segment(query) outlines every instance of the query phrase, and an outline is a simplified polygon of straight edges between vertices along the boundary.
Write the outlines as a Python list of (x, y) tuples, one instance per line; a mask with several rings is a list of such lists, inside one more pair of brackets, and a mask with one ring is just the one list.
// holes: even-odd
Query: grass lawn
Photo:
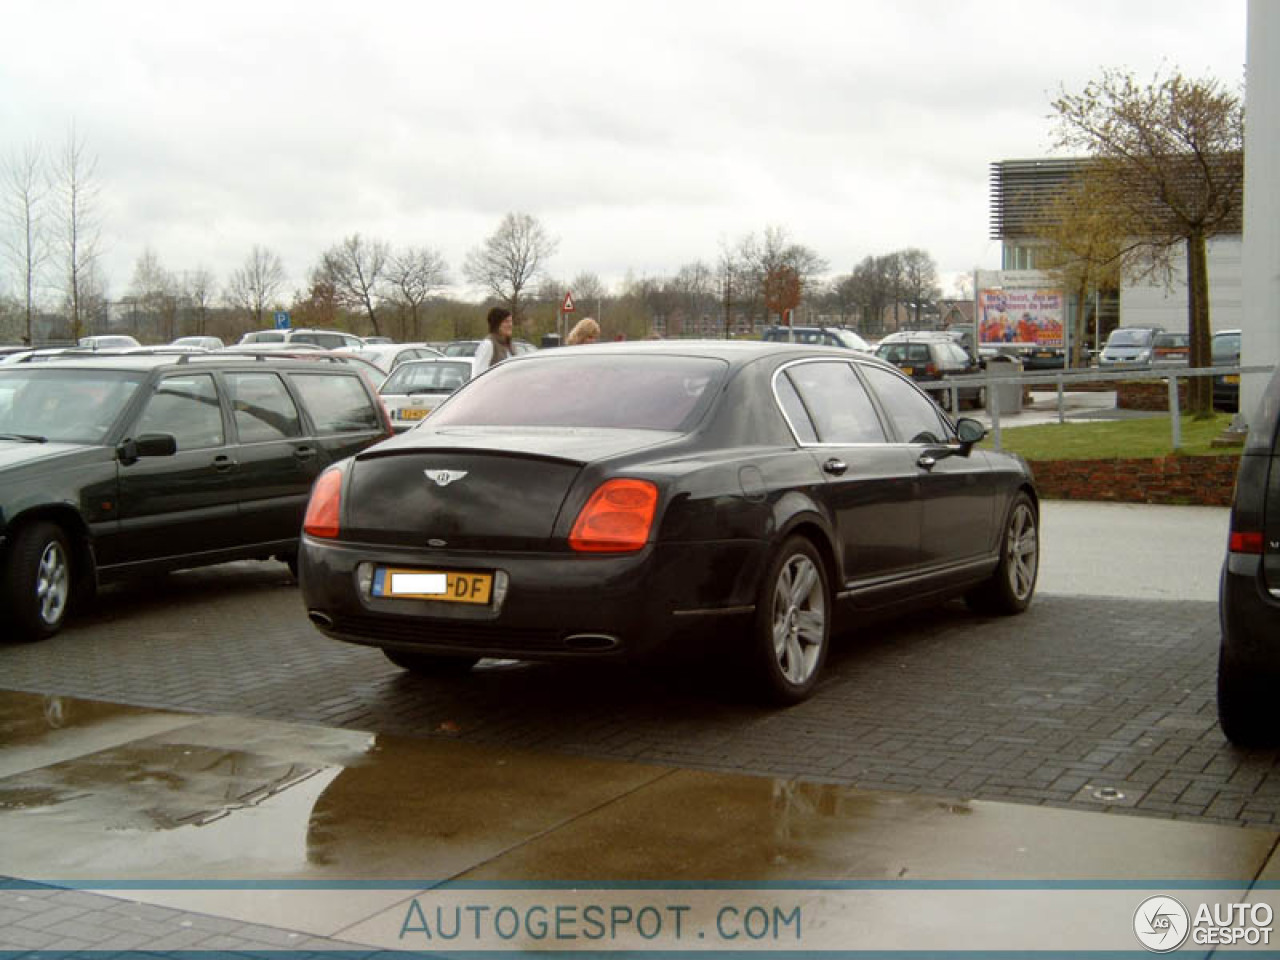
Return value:
[[(1078, 421), (1001, 429), (1003, 450), (1017, 453), (1029, 460), (1108, 459), (1115, 458), (1149, 458), (1172, 454), (1170, 418), (1166, 416), (1116, 421)], [(1234, 455), (1240, 453), (1240, 447), (1213, 448), (1209, 443), (1223, 433), (1231, 420), (1231, 415), (1218, 413), (1212, 419), (1198, 420), (1185, 416), (1181, 418), (1182, 447), (1177, 452), (1182, 455)], [(980, 447), (993, 448), (989, 434)]]

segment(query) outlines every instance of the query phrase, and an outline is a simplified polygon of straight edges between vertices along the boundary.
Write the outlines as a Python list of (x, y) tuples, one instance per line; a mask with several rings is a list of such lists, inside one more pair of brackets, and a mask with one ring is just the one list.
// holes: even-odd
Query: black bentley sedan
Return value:
[(321, 631), (340, 640), (380, 647), (393, 663), (416, 672), (468, 670), (480, 657), (551, 659), (637, 657), (664, 645), (727, 640), (765, 698), (786, 704), (808, 697), (819, 680), (833, 628), (865, 611), (909, 608), (962, 593), (975, 608), (998, 613), (1020, 613), (1032, 599), (1038, 566), (1038, 498), (1027, 466), (1016, 457), (974, 448), (984, 429), (974, 420), (951, 421), (914, 383), (883, 361), (834, 348), (770, 343), (684, 341), (603, 344), (511, 358), (465, 385), (418, 427), (336, 464), (317, 479), (308, 508), (300, 554), (300, 579), (308, 615)]

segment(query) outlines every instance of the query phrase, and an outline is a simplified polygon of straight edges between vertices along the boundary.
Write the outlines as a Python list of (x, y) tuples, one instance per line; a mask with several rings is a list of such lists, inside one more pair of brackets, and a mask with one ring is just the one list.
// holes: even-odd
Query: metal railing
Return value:
[(1094, 368), (1075, 370), (1024, 372), (997, 374), (990, 364), (983, 374), (950, 377), (935, 381), (919, 382), (919, 386), (930, 391), (945, 391), (949, 393), (950, 410), (958, 412), (959, 389), (971, 389), (976, 385), (985, 388), (986, 407), (992, 419), (992, 439), (995, 449), (1001, 450), (1000, 399), (995, 387), (1005, 384), (1031, 385), (1038, 384), (1052, 384), (1056, 385), (1058, 422), (1065, 422), (1065, 393), (1073, 383), (1084, 383), (1165, 380), (1167, 384), (1172, 446), (1175, 450), (1181, 447), (1181, 422), (1178, 380), (1198, 377), (1251, 374), (1271, 374), (1275, 367), (1270, 365), (1238, 366), (1217, 366), (1196, 368), (1178, 367), (1151, 367), (1106, 371)]

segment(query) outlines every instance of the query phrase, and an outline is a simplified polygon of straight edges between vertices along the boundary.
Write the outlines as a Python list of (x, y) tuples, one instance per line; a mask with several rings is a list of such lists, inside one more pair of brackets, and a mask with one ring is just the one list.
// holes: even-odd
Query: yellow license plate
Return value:
[(904, 374), (909, 376), (913, 375), (914, 371), (914, 367), (907, 367), (905, 366), (900, 368)]
[(493, 576), (489, 573), (392, 568), (377, 568), (372, 586), (372, 596), (432, 600), (444, 602), (479, 604), (489, 604), (492, 593)]
[(1230, 384), (1239, 384), (1240, 379), (1238, 375), (1226, 375), (1224, 378), (1224, 382)]
[(402, 408), (399, 412), (399, 418), (403, 420), (420, 420), (425, 418), (430, 412), (428, 408)]

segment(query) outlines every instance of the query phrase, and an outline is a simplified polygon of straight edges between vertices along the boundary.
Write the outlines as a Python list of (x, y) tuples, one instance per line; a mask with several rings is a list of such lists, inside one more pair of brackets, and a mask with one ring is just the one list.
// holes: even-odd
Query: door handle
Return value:
[(827, 473), (836, 476), (840, 476), (844, 475), (848, 468), (845, 462), (836, 458), (831, 458), (824, 462), (822, 470)]
[(922, 454), (917, 460), (917, 465), (927, 471), (931, 471), (937, 462), (936, 458), (928, 454)]
[(221, 473), (229, 472), (236, 464), (235, 460), (229, 456), (225, 455), (220, 455), (214, 458), (213, 465), (215, 470)]
[(301, 461), (309, 460), (315, 457), (316, 452), (314, 448), (303, 446), (294, 449), (294, 457)]

